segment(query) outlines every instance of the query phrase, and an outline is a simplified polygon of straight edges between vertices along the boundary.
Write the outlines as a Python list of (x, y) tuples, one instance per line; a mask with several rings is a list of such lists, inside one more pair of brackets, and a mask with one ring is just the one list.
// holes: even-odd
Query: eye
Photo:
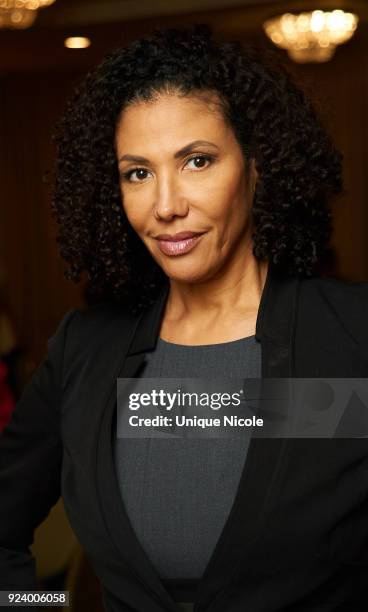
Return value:
[[(197, 154), (189, 158), (185, 163), (185, 167), (189, 167), (190, 170), (200, 170), (205, 168), (213, 162), (213, 156), (208, 154)], [(130, 170), (121, 174), (122, 179), (128, 182), (135, 183), (142, 182), (146, 180), (150, 174), (150, 172), (144, 168), (134, 168)], [(190, 168), (189, 164), (193, 164)]]
[(135, 168), (124, 173), (122, 173), (122, 177), (124, 181), (125, 180), (129, 182), (143, 182), (147, 177), (149, 173), (150, 175), (149, 171), (143, 168)]
[(185, 167), (189, 167), (187, 166), (191, 163), (195, 164), (190, 167), (191, 170), (200, 170), (206, 167), (212, 163), (213, 159), (214, 158), (210, 155), (206, 154), (198, 154), (194, 156), (193, 156), (186, 161)]

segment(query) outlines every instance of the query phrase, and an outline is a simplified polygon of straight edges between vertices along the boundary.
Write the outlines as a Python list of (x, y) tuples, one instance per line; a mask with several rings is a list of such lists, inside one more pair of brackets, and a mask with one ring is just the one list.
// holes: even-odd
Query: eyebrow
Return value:
[[(209, 141), (201, 140), (195, 140), (182, 148), (175, 153), (174, 156), (175, 159), (182, 157), (189, 153), (194, 149), (199, 146), (210, 146), (218, 149), (217, 145)], [(126, 154), (119, 158), (119, 163), (123, 161), (128, 161), (137, 163), (148, 164), (150, 163), (148, 159), (144, 157), (133, 155)]]

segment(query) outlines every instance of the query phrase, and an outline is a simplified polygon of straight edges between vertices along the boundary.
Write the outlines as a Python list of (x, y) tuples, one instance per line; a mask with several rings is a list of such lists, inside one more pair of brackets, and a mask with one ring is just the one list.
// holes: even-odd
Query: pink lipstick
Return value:
[(161, 234), (156, 237), (160, 249), (164, 254), (174, 256), (186, 253), (193, 249), (202, 237), (203, 233), (189, 232), (181, 232), (174, 235)]

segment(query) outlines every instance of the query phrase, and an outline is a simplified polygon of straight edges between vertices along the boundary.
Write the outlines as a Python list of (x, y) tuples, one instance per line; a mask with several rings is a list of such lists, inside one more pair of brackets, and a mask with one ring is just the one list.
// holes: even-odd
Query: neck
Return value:
[(241, 313), (247, 314), (253, 312), (257, 312), (261, 298), (263, 289), (266, 279), (268, 267), (268, 263), (258, 261), (251, 253), (246, 261), (237, 266), (234, 261), (231, 270), (226, 273), (218, 274), (208, 280), (197, 283), (185, 283), (170, 279), (170, 289), (167, 301), (165, 315), (166, 319), (173, 322), (182, 320), (188, 316), (206, 320)]

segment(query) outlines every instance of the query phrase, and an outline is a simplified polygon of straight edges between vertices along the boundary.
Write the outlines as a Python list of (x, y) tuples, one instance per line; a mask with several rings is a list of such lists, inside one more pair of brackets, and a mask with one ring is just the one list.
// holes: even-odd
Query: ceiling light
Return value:
[(37, 16), (37, 11), (52, 4), (55, 0), (0, 0), (0, 28), (5, 29), (24, 29), (30, 27), (34, 22)]
[(286, 49), (291, 59), (299, 63), (328, 61), (333, 55), (337, 46), (349, 40), (353, 35), (357, 27), (358, 21), (357, 15), (339, 10), (335, 10), (331, 12), (325, 12), (321, 10), (296, 14), (287, 13), (268, 20), (262, 25), (269, 39), (277, 46)]
[(89, 47), (91, 43), (90, 39), (86, 37), (69, 37), (65, 39), (64, 43), (65, 47), (72, 49), (81, 49)]

